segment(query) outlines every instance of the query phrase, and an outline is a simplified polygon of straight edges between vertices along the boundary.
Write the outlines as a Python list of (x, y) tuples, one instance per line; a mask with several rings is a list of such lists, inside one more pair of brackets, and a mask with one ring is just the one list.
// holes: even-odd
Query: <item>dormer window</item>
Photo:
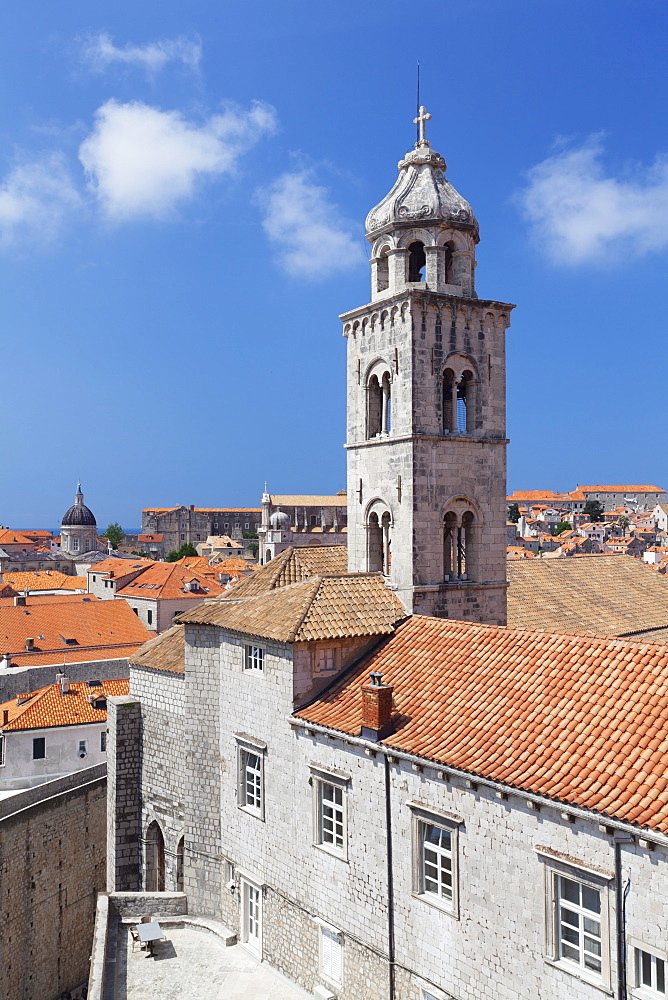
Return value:
[(408, 246), (408, 282), (421, 282), (425, 280), (423, 270), (425, 268), (426, 260), (424, 245), (421, 241), (415, 241)]

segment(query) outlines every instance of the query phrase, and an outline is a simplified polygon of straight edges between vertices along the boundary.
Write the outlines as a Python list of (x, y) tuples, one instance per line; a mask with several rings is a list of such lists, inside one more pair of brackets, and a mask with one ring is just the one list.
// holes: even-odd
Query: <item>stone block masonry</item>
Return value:
[(8, 797), (0, 803), (0, 916), (2, 923), (0, 942), (0, 997), (4, 1000), (51, 1000), (87, 981), (97, 895), (105, 887), (106, 805), (106, 766), (99, 765)]
[(107, 833), (108, 846), (107, 863), (107, 887), (109, 891), (122, 890), (126, 891), (139, 890), (141, 886), (139, 843), (141, 834), (141, 706), (138, 700), (130, 696), (108, 698), (108, 734), (107, 750), (109, 774), (108, 788)]

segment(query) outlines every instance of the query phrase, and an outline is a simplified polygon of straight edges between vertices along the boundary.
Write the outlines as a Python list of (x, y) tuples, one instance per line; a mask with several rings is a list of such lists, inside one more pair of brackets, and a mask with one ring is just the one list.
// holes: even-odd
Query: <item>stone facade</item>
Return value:
[(16, 794), (0, 802), (0, 889), (2, 897), (2, 934), (0, 938), (0, 996), (5, 1000), (54, 1000), (64, 990), (71, 990), (87, 981), (97, 894), (104, 889), (105, 847), (105, 767), (98, 766)]
[(202, 542), (212, 535), (226, 534), (235, 539), (242, 538), (244, 532), (256, 532), (261, 520), (261, 508), (197, 508), (192, 505), (169, 508), (148, 508), (142, 511), (142, 534), (163, 535), (159, 547), (151, 550), (151, 554), (154, 558), (163, 559), (172, 551), (177, 551), (184, 543), (191, 543), (194, 547), (198, 542)]
[[(409, 612), (500, 624), (505, 623), (505, 522), (506, 518), (505, 335), (512, 304), (478, 298), (474, 289), (474, 250), (478, 237), (473, 212), (444, 178), (445, 162), (424, 142), (402, 162), (398, 185), (367, 219), (368, 238), (372, 246), (372, 303), (342, 315), (348, 346), (347, 379), (348, 526), (350, 571), (382, 570)], [(416, 184), (424, 203), (416, 214), (410, 206), (396, 204), (403, 184)]]
[[(395, 1000), (536, 1000), (591, 1000), (618, 989), (617, 941), (621, 928), (617, 904), (616, 852), (620, 852), (624, 883), (630, 879), (625, 928), (629, 982), (633, 982), (636, 947), (668, 961), (662, 933), (668, 913), (667, 837), (517, 790), (290, 717), (295, 705), (307, 702), (328, 682), (314, 668), (323, 659), (308, 645), (266, 642), (263, 671), (245, 669), (244, 646), (258, 640), (211, 626), (187, 626), (185, 675), (132, 667), (132, 684), (142, 695), (141, 828), (144, 840), (150, 823), (158, 821), (165, 837), (165, 890), (176, 891), (179, 882), (169, 859), (185, 829), (184, 882), (189, 912), (219, 919), (260, 955), (309, 992), (321, 986), (340, 1000), (390, 1000), (392, 977)], [(559, 875), (595, 888), (601, 899), (602, 976), (598, 979), (556, 959), (554, 883)], [(420, 888), (419, 842), (421, 822), (441, 826), (453, 835), (455, 891), (452, 903), (433, 902)], [(330, 779), (343, 789), (345, 844), (339, 852), (318, 843), (318, 785)], [(240, 752), (249, 749), (261, 759), (262, 809), (246, 808), (240, 780)], [(342, 981), (329, 980), (322, 961), (322, 930), (339, 935), (343, 959)], [(249, 885), (257, 889), (261, 916), (259, 943), (248, 936), (245, 894)], [(372, 644), (369, 640), (350, 644), (340, 662), (342, 670)], [(110, 814), (115, 806), (110, 782)]]

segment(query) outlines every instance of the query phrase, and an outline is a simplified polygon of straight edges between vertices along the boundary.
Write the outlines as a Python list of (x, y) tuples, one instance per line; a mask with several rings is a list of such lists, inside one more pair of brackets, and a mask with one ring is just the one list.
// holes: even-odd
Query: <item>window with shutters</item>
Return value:
[(239, 805), (255, 815), (262, 816), (263, 806), (263, 762), (261, 752), (243, 747), (239, 747)]
[(320, 926), (320, 964), (322, 976), (339, 987), (343, 984), (343, 942), (341, 933), (326, 926)]

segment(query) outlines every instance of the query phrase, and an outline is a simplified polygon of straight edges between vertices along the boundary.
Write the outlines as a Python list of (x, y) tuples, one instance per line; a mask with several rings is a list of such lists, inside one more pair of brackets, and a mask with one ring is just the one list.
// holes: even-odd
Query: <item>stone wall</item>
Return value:
[(108, 782), (107, 833), (107, 859), (106, 886), (109, 891), (122, 890), (139, 890), (141, 886), (141, 861), (140, 848), (141, 826), (141, 796), (142, 730), (141, 707), (137, 699), (130, 695), (108, 698), (107, 705), (108, 738), (107, 743)]
[[(130, 690), (141, 702), (142, 731), (141, 792), (141, 836), (145, 841), (148, 828), (153, 821), (157, 822), (163, 834), (165, 853), (165, 890), (177, 891), (177, 847), (185, 832), (185, 818), (187, 795), (186, 763), (192, 751), (191, 743), (185, 738), (186, 677), (182, 675), (133, 665), (131, 669)], [(145, 887), (146, 859), (142, 850), (142, 876), (141, 885)]]
[(5, 1000), (51, 1000), (87, 981), (97, 894), (105, 885), (106, 792), (105, 765), (101, 765), (14, 795), (0, 802), (0, 862), (3, 930), (0, 939), (0, 996)]
[[(414, 291), (346, 314), (344, 331), (348, 341), (347, 433), (349, 518), (348, 526), (349, 570), (367, 570), (367, 526), (370, 504), (379, 500), (391, 514), (391, 585), (408, 610), (426, 614), (505, 624), (506, 475), (505, 452), (505, 339), (509, 308), (501, 303)], [(443, 519), (448, 503), (459, 496), (472, 501), (476, 514), (474, 533), (475, 568), (467, 575), (485, 586), (463, 595), (467, 581), (444, 586)], [(469, 433), (443, 433), (443, 371), (454, 353), (474, 369), (473, 425)], [(367, 374), (380, 361), (391, 374), (391, 428), (388, 434), (366, 439)]]

